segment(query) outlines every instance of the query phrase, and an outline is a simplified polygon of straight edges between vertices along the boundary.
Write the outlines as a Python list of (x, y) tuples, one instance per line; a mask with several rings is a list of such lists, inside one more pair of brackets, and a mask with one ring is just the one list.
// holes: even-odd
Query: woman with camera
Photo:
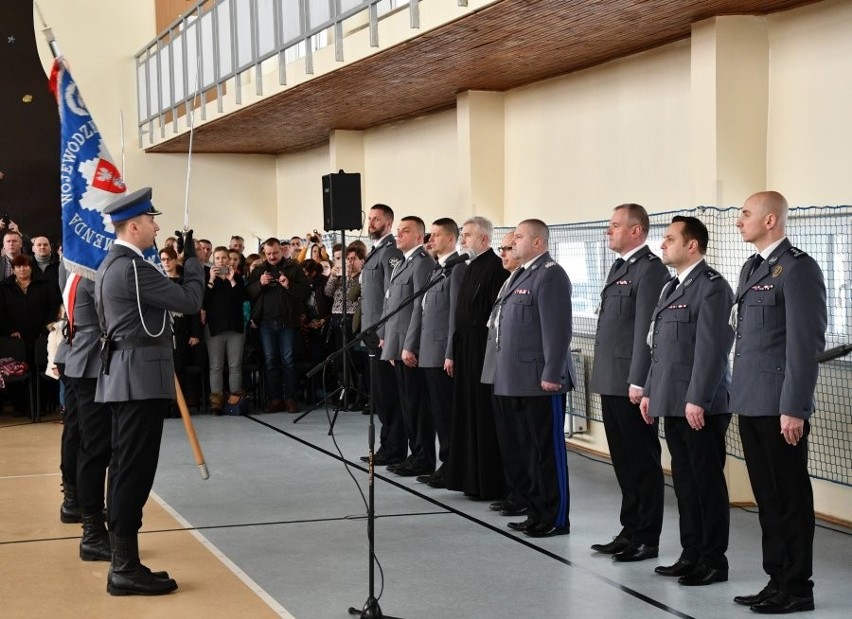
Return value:
[(203, 303), (203, 309), (206, 315), (205, 335), (209, 359), (210, 379), (210, 411), (215, 415), (221, 414), (225, 404), (223, 372), (225, 360), (227, 357), (229, 397), (228, 404), (238, 404), (244, 395), (242, 388), (242, 371), (244, 340), (244, 328), (243, 305), (247, 298), (243, 279), (236, 270), (229, 265), (229, 253), (227, 247), (219, 246), (214, 249), (213, 261)]

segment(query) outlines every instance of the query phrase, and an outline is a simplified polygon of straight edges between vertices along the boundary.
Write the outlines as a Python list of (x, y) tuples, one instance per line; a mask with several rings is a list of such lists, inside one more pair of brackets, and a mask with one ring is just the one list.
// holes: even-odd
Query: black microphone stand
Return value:
[[(347, 391), (352, 390), (361, 393), (356, 387), (349, 387), (348, 377), (350, 363), (347, 344), (349, 337), (347, 333), (348, 306), (346, 270), (346, 262), (347, 250), (345, 238), (345, 230), (341, 230), (341, 273), (343, 310), (341, 327), (342, 331), (342, 345), (340, 351), (330, 356), (329, 360), (335, 358), (339, 354), (342, 358), (342, 384), (332, 392), (294, 419), (292, 423), (297, 423), (307, 415), (326, 403), (336, 399), (333, 416), (329, 418), (329, 425), (328, 436), (332, 434), (336, 420), (341, 409), (346, 410), (346, 401)], [(315, 368), (306, 374), (307, 379), (313, 377), (316, 373)], [(325, 362), (318, 367), (325, 367)]]
[(442, 276), (431, 278), (427, 284), (401, 301), (398, 307), (380, 318), (376, 323), (365, 328), (339, 350), (331, 354), (327, 359), (310, 370), (306, 376), (311, 377), (320, 371), (337, 357), (343, 355), (346, 350), (363, 341), (368, 350), (370, 370), (369, 393), (368, 460), (368, 496), (367, 525), (369, 564), (369, 584), (368, 597), (361, 610), (350, 606), (349, 614), (358, 616), (362, 619), (401, 619), (383, 614), (375, 595), (375, 563), (374, 540), (375, 510), (374, 479), (374, 465), (375, 427), (374, 398), (376, 374), (376, 360), (379, 350), (379, 339), (377, 330), (391, 318), (422, 296), (430, 289), (446, 278), (453, 265), (444, 266)]

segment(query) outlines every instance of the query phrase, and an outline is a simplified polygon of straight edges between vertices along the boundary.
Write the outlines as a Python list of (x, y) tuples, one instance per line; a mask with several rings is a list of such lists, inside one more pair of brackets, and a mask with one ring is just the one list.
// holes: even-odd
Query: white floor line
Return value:
[(18, 475), (0, 476), (0, 480), (21, 479), (29, 478), (48, 477), (60, 477), (62, 473), (55, 473), (30, 474), (24, 475)]
[(238, 578), (247, 586), (275, 612), (284, 619), (296, 619), (293, 615), (244, 572), (200, 532), (192, 529), (193, 525), (185, 519), (153, 491), (149, 494), (174, 518), (184, 527), (188, 528), (190, 533), (217, 558)]

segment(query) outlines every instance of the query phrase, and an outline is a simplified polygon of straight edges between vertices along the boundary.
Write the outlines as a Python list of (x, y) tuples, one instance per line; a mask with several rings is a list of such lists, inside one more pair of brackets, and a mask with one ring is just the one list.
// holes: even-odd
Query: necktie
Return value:
[(756, 254), (753, 258), (748, 277), (750, 278), (757, 269), (762, 263), (765, 260), (761, 254)]
[(507, 280), (506, 283), (504, 292), (508, 292), (512, 285), (512, 284), (520, 275), (525, 269), (525, 267), (521, 266), (513, 272)]
[(618, 257), (614, 262), (612, 266), (610, 271), (610, 275), (614, 274), (625, 262), (624, 258)]
[(675, 277), (670, 283), (665, 295), (664, 299), (667, 300), (674, 292), (680, 283), (678, 277)]
[[(511, 292), (512, 283), (526, 268), (522, 266), (513, 272), (505, 282), (499, 293), (495, 304), (492, 310), (492, 318), (493, 316), (496, 332), (495, 343), (499, 348), (500, 332), (500, 321), (502, 308)], [(489, 318), (489, 323), (491, 322), (491, 318)]]

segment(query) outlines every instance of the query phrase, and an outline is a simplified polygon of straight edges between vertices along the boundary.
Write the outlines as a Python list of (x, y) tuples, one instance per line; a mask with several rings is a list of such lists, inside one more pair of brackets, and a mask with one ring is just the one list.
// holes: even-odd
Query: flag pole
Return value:
[(195, 460), (201, 474), (202, 479), (207, 480), (209, 477), (209, 472), (205, 462), (204, 456), (194, 428), (182, 390), (176, 374), (174, 377), (177, 403), (180, 411), (189, 442), (193, 452)]

